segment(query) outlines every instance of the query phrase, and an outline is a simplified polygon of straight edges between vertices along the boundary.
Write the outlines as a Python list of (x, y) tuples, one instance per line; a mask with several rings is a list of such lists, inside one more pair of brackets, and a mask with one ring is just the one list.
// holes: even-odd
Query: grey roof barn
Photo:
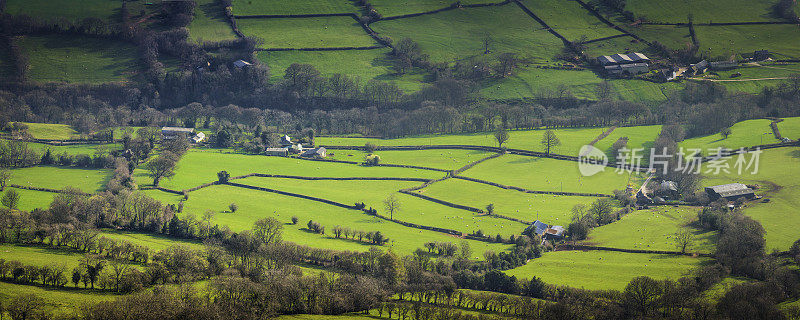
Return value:
[(719, 199), (724, 198), (728, 200), (735, 200), (744, 197), (750, 199), (755, 197), (754, 191), (745, 185), (740, 183), (732, 183), (729, 184), (706, 187), (705, 190), (711, 200), (714, 201)]

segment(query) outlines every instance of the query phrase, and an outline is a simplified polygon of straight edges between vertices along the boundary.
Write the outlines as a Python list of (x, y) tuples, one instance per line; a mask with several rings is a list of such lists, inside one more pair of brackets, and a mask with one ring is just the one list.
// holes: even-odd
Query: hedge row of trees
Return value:
[(385, 236), (379, 231), (368, 231), (354, 230), (349, 228), (336, 225), (332, 228), (332, 232), (335, 238), (339, 239), (343, 237), (346, 239), (350, 238), (350, 239), (365, 243), (377, 245), (383, 245), (391, 240)]

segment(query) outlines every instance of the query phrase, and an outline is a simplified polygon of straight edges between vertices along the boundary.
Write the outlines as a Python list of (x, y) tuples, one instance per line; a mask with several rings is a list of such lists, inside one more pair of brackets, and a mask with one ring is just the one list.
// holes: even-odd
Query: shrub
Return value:
[(235, 203), (231, 203), (229, 206), (230, 211), (233, 213), (235, 213), (238, 209), (238, 205)]
[(293, 216), (291, 219), (293, 225), (296, 225), (297, 224), (299, 220), (297, 216)]

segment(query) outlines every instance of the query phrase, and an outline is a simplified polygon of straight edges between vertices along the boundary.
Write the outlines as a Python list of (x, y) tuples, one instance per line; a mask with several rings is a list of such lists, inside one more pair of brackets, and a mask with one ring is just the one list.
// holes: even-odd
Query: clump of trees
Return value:
[(332, 228), (332, 233), (336, 239), (344, 238), (345, 239), (349, 239), (360, 242), (365, 243), (377, 245), (383, 245), (388, 242), (389, 242), (389, 238), (385, 237), (380, 231), (367, 231), (355, 230), (337, 225)]

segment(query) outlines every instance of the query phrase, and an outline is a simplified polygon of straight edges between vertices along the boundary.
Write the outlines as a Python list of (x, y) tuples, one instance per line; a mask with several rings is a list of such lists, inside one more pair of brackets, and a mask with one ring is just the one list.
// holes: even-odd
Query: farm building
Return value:
[(644, 63), (633, 63), (629, 64), (604, 66), (605, 75), (612, 76), (637, 75), (649, 72), (649, 68), (648, 64)]
[(289, 148), (291, 153), (296, 154), (301, 154), (305, 150), (302, 144), (297, 143), (299, 144), (293, 145)]
[(199, 143), (206, 139), (204, 138), (206, 137), (204, 133), (198, 131), (195, 135), (190, 138), (191, 139), (193, 143)]
[(709, 65), (711, 70), (719, 71), (722, 70), (730, 70), (735, 68), (738, 67), (738, 63), (735, 61), (717, 61), (715, 62), (710, 62)]
[(690, 69), (693, 75), (697, 75), (705, 73), (708, 69), (709, 65), (708, 61), (704, 60), (702, 60), (702, 61), (696, 64), (694, 64), (690, 65)]
[(191, 140), (191, 142), (196, 143), (202, 142), (205, 138), (205, 134), (201, 132), (195, 132), (195, 129), (191, 128), (175, 127), (162, 127), (161, 131), (163, 139), (174, 139), (180, 136), (183, 136)]
[(658, 70), (657, 76), (658, 76), (660, 80), (664, 82), (668, 82), (676, 79), (677, 77), (677, 73), (675, 70), (671, 69), (660, 69), (662, 70)]
[(323, 147), (318, 147), (320, 148), (310, 149), (307, 150), (300, 155), (303, 157), (324, 158), (327, 156), (326, 149)]
[(235, 68), (243, 68), (252, 65), (252, 63), (242, 60), (238, 60), (232, 63)]
[(291, 137), (287, 135), (283, 135), (280, 139), (280, 144), (283, 146), (290, 146), (293, 144), (291, 140)]
[(283, 147), (285, 148), (266, 148), (265, 153), (266, 155), (275, 156), (288, 156), (289, 152), (289, 148)]
[(553, 226), (551, 227), (546, 229), (543, 235), (543, 239), (548, 240), (558, 240), (563, 238), (565, 234), (566, 229), (562, 226)]
[(549, 227), (550, 226), (538, 220), (535, 220), (531, 225), (527, 227), (524, 233), (529, 233), (532, 235), (540, 235), (544, 233)]
[(756, 197), (754, 191), (745, 185), (740, 183), (732, 183), (729, 184), (706, 187), (705, 190), (711, 200), (714, 201), (723, 198), (730, 201), (736, 200), (740, 198), (752, 199)]
[(595, 58), (603, 68), (604, 73), (609, 76), (635, 75), (649, 72), (649, 63), (650, 59), (643, 54), (639, 53), (633, 53), (629, 54), (616, 54), (608, 56), (602, 56)]

